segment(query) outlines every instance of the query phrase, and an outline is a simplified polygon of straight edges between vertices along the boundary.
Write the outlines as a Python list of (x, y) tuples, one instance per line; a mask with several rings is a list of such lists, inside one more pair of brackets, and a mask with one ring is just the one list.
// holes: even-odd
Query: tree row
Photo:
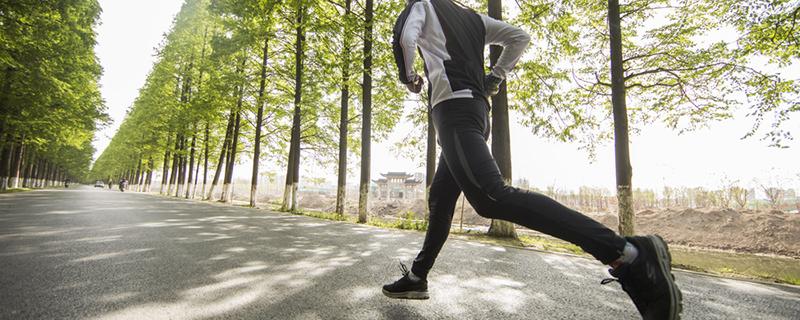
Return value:
[(102, 10), (96, 0), (47, 1), (21, 0), (12, 2), (4, 1), (0, 11), (0, 101), (0, 191), (9, 188), (51, 186), (67, 179), (84, 179), (88, 173), (94, 151), (91, 143), (96, 129), (107, 121), (104, 104), (99, 93), (98, 81), (102, 71), (94, 52), (96, 34), (94, 30)]
[[(371, 142), (384, 139), (405, 116), (416, 126), (399, 146), (412, 158), (425, 160), (429, 186), (436, 160), (435, 136), (425, 98), (408, 96), (398, 83), (391, 51), (391, 29), (396, 17), (406, 4), (404, 0), (187, 0), (158, 51), (158, 60), (116, 135), (92, 168), (92, 176), (99, 179), (129, 179), (136, 188), (150, 190), (154, 172), (161, 177), (159, 192), (176, 196), (214, 198), (217, 190), (221, 201), (230, 202), (234, 165), (246, 157), (253, 163), (249, 205), (255, 205), (260, 165), (266, 162), (286, 172), (283, 210), (296, 211), (301, 167), (337, 168), (338, 184), (336, 212), (343, 214), (348, 170), (359, 169), (359, 221), (366, 221), (370, 176)], [(512, 77), (492, 101), (492, 151), (505, 178), (511, 182), (510, 138), (508, 133), (509, 109), (522, 115), (520, 121), (538, 135), (578, 143), (593, 153), (598, 143), (615, 141), (618, 200), (622, 233), (633, 233), (633, 191), (628, 134), (659, 122), (682, 133), (747, 112), (753, 120), (753, 129), (741, 135), (760, 136), (774, 146), (785, 146), (792, 138), (786, 121), (797, 109), (798, 84), (792, 76), (780, 72), (800, 58), (794, 26), (799, 8), (790, 1), (774, 0), (752, 5), (735, 1), (644, 0), (621, 3), (615, 0), (515, 1), (464, 1), (465, 5), (499, 19), (505, 15), (532, 34), (534, 41)], [(500, 235), (513, 235), (513, 225), (497, 221), (490, 228)], [(489, 53), (489, 67), (502, 50), (493, 46)], [(359, 158), (357, 167), (348, 163), (348, 157)]]

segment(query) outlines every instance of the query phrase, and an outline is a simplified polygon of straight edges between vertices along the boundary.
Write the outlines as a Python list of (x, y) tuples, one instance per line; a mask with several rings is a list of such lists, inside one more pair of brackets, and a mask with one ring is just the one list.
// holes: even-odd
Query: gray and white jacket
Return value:
[(484, 49), (486, 45), (498, 45), (505, 48), (491, 72), (495, 76), (505, 80), (506, 75), (517, 63), (530, 42), (530, 36), (521, 29), (458, 5), (449, 0), (412, 0), (398, 18), (394, 28), (393, 49), (401, 83), (408, 84), (417, 76), (414, 67), (417, 47), (424, 61), (426, 75), (430, 84), (430, 105), (435, 106), (443, 101), (459, 98), (484, 98)]

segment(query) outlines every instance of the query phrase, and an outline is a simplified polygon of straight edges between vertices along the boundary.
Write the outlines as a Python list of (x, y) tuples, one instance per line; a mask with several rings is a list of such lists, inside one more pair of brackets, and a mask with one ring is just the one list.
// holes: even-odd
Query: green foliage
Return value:
[[(224, 101), (226, 97), (205, 95), (200, 89), (206, 79), (218, 76), (217, 72), (209, 75), (210, 71), (220, 71), (206, 59), (201, 59), (201, 52), (205, 52), (207, 57), (210, 50), (210, 35), (219, 30), (213, 29), (216, 24), (207, 11), (208, 0), (189, 0), (184, 4), (180, 13), (176, 16), (173, 28), (166, 38), (162, 47), (158, 49), (158, 59), (133, 105), (128, 111), (126, 117), (109, 145), (95, 162), (91, 174), (91, 179), (105, 179), (110, 176), (117, 176), (127, 169), (135, 168), (138, 164), (139, 159), (154, 159), (153, 163), (146, 163), (153, 166), (145, 169), (153, 169), (161, 161), (164, 150), (172, 150), (175, 136), (182, 134), (188, 135), (198, 131), (199, 124), (206, 123), (217, 124), (222, 118), (221, 113), (211, 108), (212, 104)], [(219, 134), (219, 126), (215, 126), (215, 139)]]
[(728, 277), (749, 278), (796, 285), (800, 284), (800, 262), (795, 258), (782, 257), (720, 251), (704, 250), (678, 246), (670, 246), (674, 266), (684, 269), (710, 273)]
[[(731, 116), (732, 94), (737, 88), (737, 83), (723, 81), (725, 77), (737, 71), (734, 53), (722, 42), (709, 43), (699, 40), (717, 26), (707, 5), (684, 1), (648, 0), (632, 2), (622, 6), (625, 83), (628, 99), (630, 123), (633, 130), (657, 121), (680, 131), (693, 130), (711, 121), (726, 119)], [(522, 14), (515, 20), (528, 29), (534, 38), (533, 50), (521, 65), (519, 76), (523, 81), (511, 82), (512, 106), (528, 116), (522, 121), (537, 133), (564, 141), (579, 140), (592, 151), (596, 143), (612, 137), (609, 62), (609, 50), (605, 3), (600, 1), (569, 1), (557, 3), (542, 1), (527, 1), (522, 4)]]
[[(782, 73), (774, 71), (800, 63), (800, 25), (800, 2), (785, 0), (759, 0), (757, 1), (723, 1), (718, 4), (724, 21), (734, 26), (739, 33), (736, 43), (737, 54), (746, 59), (754, 59), (767, 58), (768, 64), (754, 66), (747, 77), (739, 79), (746, 84), (745, 91), (750, 101), (750, 115), (756, 119), (754, 125), (747, 137), (762, 134), (762, 139), (770, 141), (771, 146), (786, 147), (788, 141), (793, 140), (792, 129), (785, 124), (792, 114), (800, 110), (800, 78), (795, 74)], [(766, 132), (761, 133), (761, 126), (765, 120), (772, 122)]]
[[(341, 20), (346, 0), (328, 1), (304, 0), (254, 0), (244, 1), (222, 0), (186, 0), (162, 46), (158, 51), (158, 59), (120, 129), (94, 166), (93, 177), (103, 178), (133, 167), (140, 157), (155, 159), (154, 166), (160, 166), (166, 152), (184, 154), (187, 150), (175, 150), (174, 139), (179, 136), (192, 134), (208, 124), (211, 129), (209, 140), (211, 165), (216, 162), (225, 132), (228, 115), (239, 99), (241, 92), (243, 124), (239, 152), (248, 153), (254, 141), (255, 112), (260, 104), (265, 108), (261, 139), (261, 160), (270, 162), (274, 169), (286, 164), (294, 104), (295, 58), (294, 45), (297, 1), (302, 1), (308, 18), (303, 19), (306, 36), (303, 57), (303, 82), (301, 105), (301, 135), (302, 161), (324, 166), (335, 163), (338, 155), (339, 91), (342, 85), (341, 68), (348, 64), (352, 129), (358, 129), (360, 118), (359, 80), (362, 73), (360, 41), (364, 26), (363, 7), (353, 2), (352, 13), (344, 25)], [(405, 93), (397, 82), (388, 40), (394, 17), (402, 8), (402, 0), (383, 1), (376, 6), (375, 49), (373, 131), (376, 141), (385, 138), (399, 120)], [(265, 38), (268, 46), (267, 78), (264, 97), (259, 100), (261, 66)], [(356, 135), (351, 135), (349, 144), (352, 153), (357, 154), (360, 142)], [(346, 44), (351, 54), (344, 60), (340, 54)], [(204, 144), (203, 137), (198, 136), (200, 146)]]
[(11, 189), (1, 190), (0, 189), (0, 194), (7, 193), (17, 193), (30, 191), (33, 189), (25, 188), (9, 188)]
[(79, 179), (87, 172), (94, 150), (90, 144), (96, 128), (108, 121), (97, 83), (102, 71), (94, 52), (96, 35), (94, 31), (100, 12), (99, 4), (94, 0), (62, 1), (42, 1), (22, 0), (3, 3), (0, 16), (0, 108), (0, 146), (8, 147), (13, 143), (26, 146), (28, 152), (35, 155), (34, 159), (50, 161), (69, 177)]
[(390, 219), (374, 217), (369, 220), (366, 224), (384, 228), (390, 228), (408, 230), (426, 231), (428, 227), (428, 221), (423, 219), (417, 219), (417, 214), (412, 211), (407, 211), (398, 219)]
[[(351, 156), (360, 153), (360, 87), (364, 21), (363, 4), (358, 0), (187, 0), (158, 51), (158, 59), (111, 145), (95, 164), (93, 177), (102, 178), (135, 166), (140, 158), (154, 158), (153, 166), (159, 166), (165, 152), (185, 154), (186, 150), (175, 150), (174, 139), (210, 127), (209, 141), (211, 164), (217, 159), (230, 111), (242, 95), (243, 136), (238, 151), (248, 153), (253, 143), (255, 109), (265, 106), (261, 159), (277, 167), (285, 165), (291, 126), (294, 92), (294, 35), (297, 1), (306, 7), (303, 87), (301, 137), (302, 161), (330, 167), (337, 159), (340, 94), (345, 69), (351, 94), (348, 145)], [(703, 127), (709, 123), (730, 118), (742, 106), (750, 106), (755, 125), (749, 135), (759, 134), (762, 122), (773, 121), (765, 135), (776, 147), (792, 137), (785, 121), (797, 110), (798, 80), (752, 64), (754, 57), (767, 57), (772, 65), (787, 66), (798, 59), (797, 33), (793, 28), (799, 10), (789, 0), (764, 0), (746, 4), (736, 1), (638, 0), (622, 5), (626, 85), (632, 131), (657, 122), (682, 132)], [(578, 141), (591, 152), (596, 144), (612, 138), (606, 15), (606, 2), (594, 0), (547, 1), (535, 0), (505, 3), (520, 8), (511, 23), (523, 26), (535, 39), (510, 81), (511, 107), (522, 112), (521, 122), (538, 134), (564, 141)], [(374, 27), (373, 140), (386, 139), (404, 115), (413, 126), (398, 148), (412, 159), (422, 159), (425, 142), (426, 108), (423, 97), (412, 111), (403, 115), (404, 101), (410, 97), (397, 82), (390, 45), (392, 23), (404, 5), (404, 0), (376, 1)], [(74, 113), (35, 107), (22, 113), (27, 122), (40, 117), (57, 119), (46, 123), (93, 124), (103, 119), (102, 108), (91, 109), (100, 99), (91, 85), (73, 99), (60, 99), (69, 80), (35, 82), (37, 91), (55, 92), (47, 99), (27, 91), (1, 97), (11, 105), (58, 106), (54, 101), (68, 101), (93, 121), (69, 118)], [(68, 49), (59, 47), (12, 47), (14, 37), (41, 37), (49, 32), (28, 30), (20, 27), (3, 34), (0, 44), (9, 49), (0, 52), (0, 61), (14, 70), (1, 85), (20, 79), (13, 90), (25, 90), (35, 81), (21, 76), (27, 57), (35, 58), (39, 52)], [(56, 133), (28, 138), (37, 144), (53, 140), (80, 149), (91, 131), (56, 129), (43, 131)], [(28, 19), (57, 30), (61, 25), (50, 21), (55, 13), (42, 11), (29, 1), (10, 6), (33, 12)], [(264, 40), (268, 46), (267, 82), (263, 99), (258, 94)], [(486, 1), (461, 1), (484, 13)], [(92, 76), (92, 58), (77, 66)], [(717, 37), (735, 27), (739, 39)], [(22, 121), (5, 116), (6, 124)], [(59, 64), (42, 69), (67, 68)], [(742, 103), (741, 93), (745, 93), (749, 101)], [(344, 14), (349, 1), (351, 15)], [(11, 13), (5, 19), (19, 19)]]
[(294, 213), (297, 214), (317, 218), (326, 220), (337, 221), (344, 221), (355, 222), (354, 217), (349, 217), (345, 215), (340, 215), (337, 213), (327, 212), (311, 211), (305, 210), (307, 211), (298, 211)]
[[(756, 55), (766, 55), (774, 58), (773, 63), (784, 66), (797, 58), (797, 32), (791, 32), (797, 16), (797, 7), (787, 8), (788, 1), (756, 1), (761, 5), (751, 5), (738, 1), (705, 1), (641, 0), (621, 5), (625, 81), (631, 130), (635, 132), (647, 125), (659, 122), (680, 132), (701, 128), (712, 122), (731, 118), (739, 106), (750, 106), (755, 125), (750, 135), (755, 134), (764, 118), (772, 114), (773, 124), (766, 137), (772, 139), (772, 145), (781, 146), (781, 140), (791, 139), (790, 132), (781, 126), (797, 108), (797, 80), (786, 79), (768, 67), (756, 66), (752, 63)], [(582, 0), (555, 2), (533, 0), (518, 3), (520, 12), (515, 21), (526, 28), (534, 39), (531, 49), (520, 64), (517, 75), (522, 81), (511, 81), (512, 106), (527, 116), (521, 122), (538, 134), (564, 141), (579, 141), (592, 152), (597, 143), (612, 138), (608, 33), (606, 23), (607, 8), (604, 1)], [(722, 36), (733, 26), (738, 26), (740, 38), (735, 42)], [(762, 17), (757, 24), (744, 17), (743, 11)], [(747, 93), (748, 101), (744, 101), (741, 92)]]

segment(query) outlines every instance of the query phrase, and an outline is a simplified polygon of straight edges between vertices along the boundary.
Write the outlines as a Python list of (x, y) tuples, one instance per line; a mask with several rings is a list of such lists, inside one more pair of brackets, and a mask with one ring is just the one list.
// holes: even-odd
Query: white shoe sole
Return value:
[(389, 298), (400, 299), (411, 299), (418, 300), (429, 299), (428, 291), (412, 291), (393, 293), (386, 290), (382, 289), (383, 294)]
[(669, 314), (667, 319), (672, 320), (679, 320), (682, 309), (682, 293), (674, 282), (674, 278), (671, 272), (671, 256), (668, 250), (668, 246), (661, 237), (656, 235), (657, 236), (648, 236), (652, 242), (656, 252), (655, 252), (659, 262), (661, 264), (660, 268), (663, 276), (668, 283), (668, 287), (670, 295), (670, 307)]

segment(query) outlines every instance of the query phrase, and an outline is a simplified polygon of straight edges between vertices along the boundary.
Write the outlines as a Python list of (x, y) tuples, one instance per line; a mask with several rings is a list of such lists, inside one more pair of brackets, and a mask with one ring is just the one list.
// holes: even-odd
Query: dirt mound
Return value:
[[(770, 253), (796, 257), (800, 257), (800, 215), (784, 213), (780, 211), (759, 211), (747, 210), (739, 211), (730, 209), (718, 210), (699, 210), (695, 209), (675, 210), (668, 209), (657, 211), (648, 210), (637, 213), (636, 218), (636, 225), (637, 233), (642, 234), (658, 233), (671, 243), (678, 244), (757, 253)], [(592, 217), (615, 230), (617, 226), (617, 216), (610, 214), (593, 215)]]
[[(636, 234), (659, 234), (671, 243), (691, 246), (722, 249), (743, 252), (776, 254), (800, 258), (800, 214), (785, 213), (780, 211), (763, 211), (722, 209), (710, 210), (687, 209), (681, 210), (665, 209), (639, 211), (636, 215)], [(409, 211), (414, 212), (419, 219), (423, 218), (426, 204), (424, 199), (396, 201), (385, 201), (372, 199), (369, 204), (370, 215), (385, 218), (392, 217), (401, 218)], [(301, 193), (299, 204), (304, 208), (331, 212), (335, 210), (335, 196), (306, 193)], [(464, 204), (463, 224), (473, 226), (488, 226), (491, 220), (478, 216), (468, 202)], [(617, 231), (618, 221), (616, 214), (600, 213), (589, 213), (590, 217)], [(348, 199), (346, 212), (354, 216), (358, 211), (358, 199)], [(456, 205), (453, 224), (460, 224), (462, 219), (461, 210), (461, 199)]]

